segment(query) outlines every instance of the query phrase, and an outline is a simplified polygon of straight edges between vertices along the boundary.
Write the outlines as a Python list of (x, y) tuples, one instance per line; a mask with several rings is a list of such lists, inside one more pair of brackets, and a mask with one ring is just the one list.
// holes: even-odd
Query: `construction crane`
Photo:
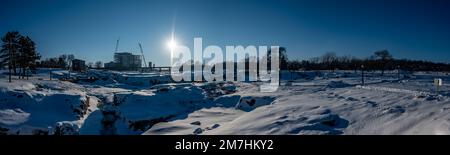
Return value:
[[(144, 67), (147, 68), (147, 64), (145, 58), (141, 44), (142, 43), (138, 43), (139, 45), (142, 56), (144, 63)], [(150, 65), (150, 67), (151, 67), (151, 66)]]
[(115, 50), (115, 52), (118, 52), (118, 48), (120, 39), (120, 36), (117, 40)]

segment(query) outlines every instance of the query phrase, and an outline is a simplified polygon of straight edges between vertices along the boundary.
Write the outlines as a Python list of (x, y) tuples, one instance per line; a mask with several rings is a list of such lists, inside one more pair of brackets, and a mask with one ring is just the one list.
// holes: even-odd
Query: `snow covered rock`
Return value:
[(78, 135), (79, 133), (79, 126), (72, 122), (68, 122), (64, 121), (63, 122), (59, 122), (54, 126), (54, 130), (52, 132), (53, 135)]
[[(204, 91), (200, 88), (191, 84), (172, 84), (170, 85), (159, 85), (152, 87), (152, 90), (129, 92), (121, 92), (114, 94), (113, 102), (111, 106), (116, 108), (113, 116), (105, 115), (104, 113), (104, 117), (111, 117), (114, 127), (117, 128), (117, 134), (133, 134), (145, 131), (150, 128), (155, 124), (166, 121), (175, 117), (182, 117), (195, 110), (204, 107), (212, 106)], [(118, 128), (128, 128), (122, 130)]]
[(189, 124), (195, 125), (199, 125), (197, 126), (201, 125), (201, 122), (200, 121), (195, 121)]
[(201, 86), (201, 87), (206, 93), (209, 98), (215, 98), (223, 95), (235, 93), (237, 91), (237, 87), (235, 83), (231, 82), (210, 82)]
[(194, 134), (200, 134), (204, 131), (202, 130), (204, 129), (198, 128), (194, 130), (193, 133)]
[[(61, 131), (67, 132), (69, 129), (67, 123), (59, 124), (57, 122), (74, 122), (78, 126), (82, 124), (82, 118), (86, 116), (89, 112), (89, 108), (95, 104), (85, 93), (79, 91), (72, 87), (70, 83), (54, 81), (43, 81), (44, 83), (36, 84), (26, 81), (14, 81), (14, 83), (0, 83), (0, 127), (8, 129), (7, 134), (53, 134), (52, 128), (56, 126)], [(75, 133), (77, 129), (74, 128)]]
[(236, 106), (236, 108), (245, 111), (251, 111), (256, 108), (262, 106), (272, 104), (272, 103), (275, 99), (275, 97), (267, 96), (244, 96), (243, 98), (242, 96), (239, 102)]

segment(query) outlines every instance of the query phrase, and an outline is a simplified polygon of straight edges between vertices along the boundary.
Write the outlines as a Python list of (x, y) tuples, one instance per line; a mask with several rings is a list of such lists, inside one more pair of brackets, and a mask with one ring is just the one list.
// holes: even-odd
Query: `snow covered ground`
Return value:
[[(15, 80), (11, 83), (7, 83), (7, 76), (0, 74), (0, 134), (79, 134), (96, 135), (119, 134), (133, 135), (138, 134), (259, 134), (425, 134), (450, 134), (450, 76), (446, 73), (421, 72), (397, 75), (396, 71), (387, 72), (383, 77), (377, 72), (366, 72), (365, 85), (361, 87), (361, 75), (352, 71), (327, 71), (283, 72), (282, 81), (278, 91), (271, 93), (260, 92), (257, 83), (229, 82), (201, 83), (171, 83), (169, 75), (161, 75), (156, 73), (116, 72), (111, 71), (91, 70), (87, 73), (71, 73), (61, 70), (42, 69), (29, 80)], [(433, 78), (441, 78), (445, 83), (437, 92), (433, 82)], [(52, 80), (50, 80), (50, 71), (52, 71)]]
[(0, 78), (0, 134), (77, 134), (79, 129), (83, 124), (86, 117), (93, 111), (97, 110), (98, 99), (94, 96), (87, 95), (84, 88), (76, 84), (68, 82), (56, 80), (51, 81), (40, 79), (43, 77), (33, 77), (29, 80), (15, 80), (11, 83), (7, 82), (7, 78)]

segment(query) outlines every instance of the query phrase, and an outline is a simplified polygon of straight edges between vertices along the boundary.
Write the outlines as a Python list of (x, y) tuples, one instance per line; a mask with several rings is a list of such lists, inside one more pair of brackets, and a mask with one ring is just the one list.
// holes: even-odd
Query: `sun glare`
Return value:
[(176, 48), (177, 44), (175, 40), (173, 39), (169, 41), (168, 40), (167, 47), (172, 51)]

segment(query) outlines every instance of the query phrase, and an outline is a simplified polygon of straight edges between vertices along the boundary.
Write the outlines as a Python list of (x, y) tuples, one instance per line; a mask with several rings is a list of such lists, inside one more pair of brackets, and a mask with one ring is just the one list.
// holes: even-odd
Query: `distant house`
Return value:
[(104, 64), (104, 68), (109, 69), (114, 69), (115, 67), (115, 63), (112, 61)]
[(72, 70), (75, 71), (81, 72), (86, 71), (87, 68), (84, 60), (77, 59), (73, 59), (75, 60), (72, 60)]

